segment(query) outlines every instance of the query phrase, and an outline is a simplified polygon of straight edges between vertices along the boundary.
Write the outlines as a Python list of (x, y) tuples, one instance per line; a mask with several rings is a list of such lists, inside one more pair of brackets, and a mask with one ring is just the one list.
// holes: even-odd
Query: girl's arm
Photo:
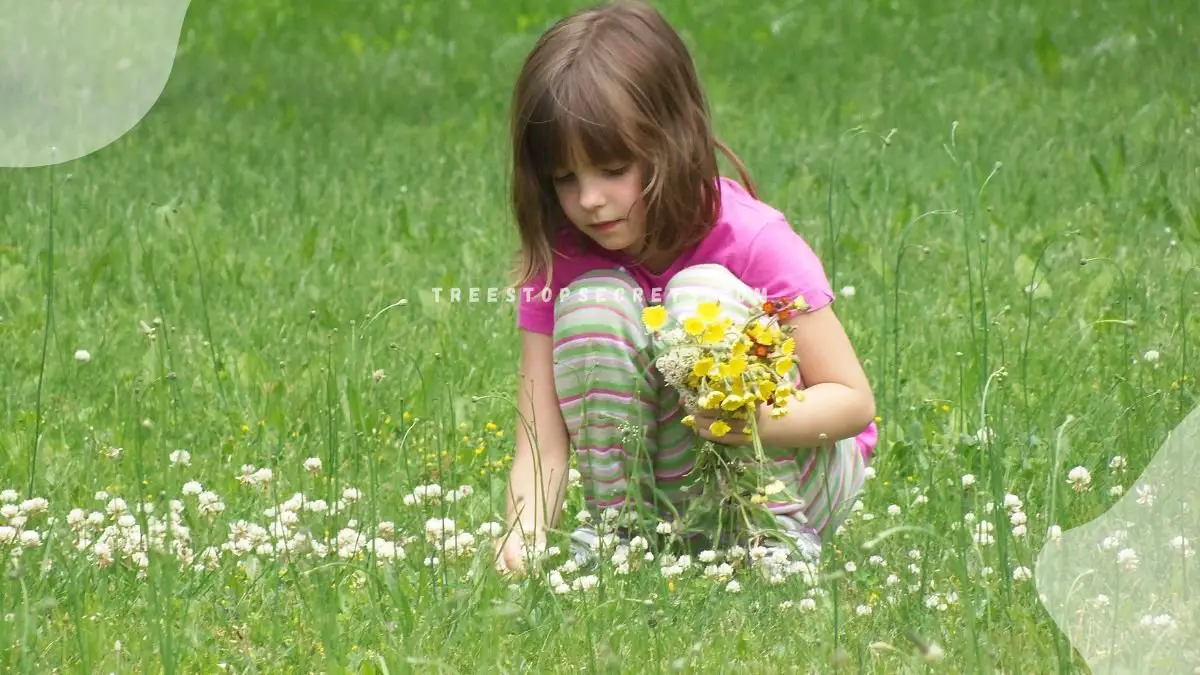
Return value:
[(533, 533), (538, 541), (544, 541), (547, 530), (556, 526), (561, 514), (566, 491), (569, 453), (569, 438), (558, 402), (553, 371), (553, 343), (550, 335), (521, 330), (522, 342), (517, 392), (518, 416), (515, 437), (515, 447), (507, 497), (507, 510), (510, 525), (517, 536)]
[(790, 413), (782, 418), (771, 419), (760, 411), (760, 418), (768, 418), (763, 424), (763, 443), (793, 447), (812, 447), (854, 436), (868, 426), (876, 414), (876, 403), (870, 383), (850, 341), (831, 305), (814, 311), (798, 313), (784, 323), (792, 326), (798, 364), (805, 387), (802, 401), (791, 402)]

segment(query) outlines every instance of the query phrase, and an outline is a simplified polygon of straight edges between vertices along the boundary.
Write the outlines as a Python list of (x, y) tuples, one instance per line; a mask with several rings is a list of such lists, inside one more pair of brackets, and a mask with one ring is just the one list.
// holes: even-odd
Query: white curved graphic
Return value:
[(143, 118), (163, 91), (174, 61), (183, 22), (190, 0), (0, 0), (0, 167), (35, 167), (70, 161), (100, 149), (121, 137)]
[[(1140, 477), (1127, 484), (1122, 497), (1111, 509), (1095, 519), (1063, 533), (1059, 542), (1049, 541), (1036, 560), (1036, 581), (1043, 605), (1095, 674), (1200, 673), (1200, 561), (1195, 554), (1200, 547), (1200, 407), (1192, 411), (1170, 434)], [(1111, 455), (1120, 455), (1120, 448), (1113, 447)]]

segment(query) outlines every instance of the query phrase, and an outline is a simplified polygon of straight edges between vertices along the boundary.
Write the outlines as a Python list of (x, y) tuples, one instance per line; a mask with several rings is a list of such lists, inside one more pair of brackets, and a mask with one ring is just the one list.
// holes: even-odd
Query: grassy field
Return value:
[[(0, 171), (0, 450), (0, 534), (0, 671), (21, 673), (90, 672), (1073, 672), (1087, 667), (1039, 601), (1031, 570), (1053, 524), (1067, 531), (1104, 513), (1136, 479), (1170, 431), (1196, 406), (1200, 275), (1189, 275), (1200, 249), (1200, 79), (1191, 71), (1200, 4), (1132, 2), (920, 2), (742, 3), (664, 0), (660, 6), (693, 48), (721, 134), (749, 166), (765, 199), (784, 211), (826, 262), (842, 316), (875, 387), (883, 437), (862, 507), (827, 548), (821, 577), (772, 585), (738, 565), (739, 593), (696, 562), (678, 578), (664, 578), (658, 560), (626, 575), (558, 569), (514, 583), (491, 572), (488, 523), (498, 519), (511, 447), (517, 345), (512, 304), (487, 301), (487, 288), (503, 288), (516, 237), (507, 208), (506, 116), (510, 86), (526, 50), (554, 18), (578, 5), (564, 1), (376, 3), (213, 0), (191, 6), (172, 77), (159, 103), (130, 134), (92, 156), (53, 168)], [(426, 533), (430, 518), (453, 518), (463, 551), (435, 550)], [(481, 288), (481, 302), (435, 302), (432, 288)], [(1090, 471), (1089, 490), (1075, 492), (1067, 474), (1078, 465)], [(410, 496), (430, 483), (444, 490), (435, 504)], [(313, 552), (288, 558), (275, 553), (285, 540)], [(547, 580), (555, 570), (572, 589), (561, 594)], [(981, 520), (993, 524), (988, 538), (971, 537)]]

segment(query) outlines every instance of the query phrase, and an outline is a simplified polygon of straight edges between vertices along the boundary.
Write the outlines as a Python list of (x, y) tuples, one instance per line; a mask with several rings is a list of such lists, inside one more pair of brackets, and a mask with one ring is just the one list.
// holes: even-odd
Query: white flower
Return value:
[(1132, 571), (1136, 570), (1139, 564), (1139, 559), (1135, 550), (1131, 548), (1127, 548), (1120, 550), (1117, 554), (1117, 564), (1125, 571)]
[(1118, 497), (1122, 496), (1124, 492), (1124, 489), (1120, 484), (1111, 486), (1109, 492), (1110, 496), (1114, 497)]
[(866, 616), (872, 614), (872, 608), (868, 605), (858, 605), (856, 608), (856, 614), (859, 616)]
[(1014, 581), (1025, 581), (1032, 578), (1032, 573), (1027, 567), (1021, 566), (1014, 569), (1012, 575)]
[(1149, 363), (1155, 363), (1159, 360), (1160, 356), (1159, 351), (1151, 349), (1147, 351), (1143, 354), (1143, 360)]
[(1126, 461), (1123, 456), (1117, 455), (1112, 458), (1107, 466), (1114, 471), (1122, 469), (1126, 467)]
[(966, 474), (961, 477), (961, 483), (964, 488), (970, 487), (975, 484), (976, 480), (975, 476), (972, 474)]
[(1020, 510), (1023, 506), (1020, 498), (1014, 494), (1006, 493), (1004, 497), (1004, 507), (1013, 510)]
[(28, 515), (33, 515), (47, 510), (49, 505), (48, 502), (45, 498), (37, 497), (23, 501), (20, 506), (21, 511), (22, 511)]
[(731, 593), (736, 593), (740, 591), (741, 587), (740, 583), (736, 580), (730, 580), (726, 586), (725, 590)]
[(1024, 524), (1013, 527), (1012, 532), (1012, 536), (1018, 538), (1023, 537), (1026, 533), (1026, 527)]
[(900, 506), (896, 504), (892, 504), (888, 506), (887, 511), (888, 515), (893, 517), (901, 515), (902, 510)]
[(929, 500), (926, 494), (923, 493), (916, 495), (913, 501), (914, 506), (923, 504), (928, 503)]
[(85, 349), (79, 349), (75, 352), (74, 357), (77, 362), (84, 363), (90, 362), (92, 357), (89, 351)]
[(1142, 484), (1136, 487), (1135, 491), (1138, 496), (1136, 501), (1139, 505), (1152, 506), (1155, 500), (1155, 494), (1153, 490), (1150, 486)]
[(6, 489), (0, 492), (0, 503), (9, 503), (16, 502), (20, 495), (13, 489)]
[(191, 462), (191, 455), (187, 450), (179, 449), (170, 453), (169, 458), (172, 465), (179, 466), (188, 466)]
[(803, 611), (808, 612), (814, 611), (816, 608), (816, 603), (814, 599), (810, 597), (802, 598), (798, 603), (798, 608)]
[(1026, 514), (1022, 511), (1016, 511), (1010, 514), (1010, 523), (1014, 526), (1022, 525), (1027, 522), (1027, 518)]
[(203, 487), (201, 483), (197, 481), (189, 481), (183, 485), (181, 491), (184, 496), (200, 495), (203, 491)]
[[(671, 523), (663, 521), (658, 523), (656, 527), (656, 532), (659, 534), (671, 534), (673, 528)], [(589, 516), (590, 519), (590, 513)]]
[[(585, 508), (580, 511), (576, 516), (576, 520), (580, 523), (586, 523), (591, 522), (592, 516), (590, 512)], [(661, 532), (661, 522), (659, 531)]]
[(1082, 492), (1087, 490), (1091, 482), (1090, 472), (1085, 468), (1081, 466), (1075, 466), (1068, 474), (1068, 481), (1076, 492)]
[(705, 550), (698, 554), (698, 560), (703, 563), (712, 563), (716, 561), (717, 557), (717, 553), (712, 550)]
[(855, 287), (851, 285), (846, 285), (848, 286), (843, 287), (840, 292), (843, 297), (854, 297), (856, 291)]
[(1051, 525), (1048, 529), (1048, 538), (1055, 543), (1060, 543), (1062, 535), (1062, 530), (1060, 526), (1056, 525)]
[(854, 573), (857, 569), (857, 565), (852, 561), (846, 562), (844, 568), (847, 573)]
[(310, 457), (305, 460), (303, 465), (306, 471), (310, 473), (315, 473), (320, 471), (322, 467), (322, 460), (317, 457)]

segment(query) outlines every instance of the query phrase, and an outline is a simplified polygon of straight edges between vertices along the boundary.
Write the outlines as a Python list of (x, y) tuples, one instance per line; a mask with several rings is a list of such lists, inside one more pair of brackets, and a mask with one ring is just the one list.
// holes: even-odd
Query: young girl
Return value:
[[(707, 431), (707, 419), (697, 415), (695, 430), (683, 424), (679, 397), (654, 369), (641, 311), (649, 304), (664, 304), (670, 316), (688, 313), (703, 299), (719, 299), (723, 311), (742, 320), (766, 299), (802, 298), (810, 308), (791, 317), (803, 399), (777, 420), (763, 407), (757, 421), (773, 461), (772, 473), (801, 499), (768, 504), (783, 529), (812, 557), (860, 490), (876, 439), (874, 395), (831, 304), (834, 297), (820, 261), (779, 211), (758, 200), (742, 162), (715, 137), (692, 60), (682, 40), (659, 13), (643, 3), (623, 1), (591, 8), (563, 19), (542, 36), (526, 60), (516, 82), (511, 123), (514, 156), (512, 198), (522, 246), (516, 285), (521, 346), (517, 428), (507, 503), (512, 533), (497, 546), (501, 564), (520, 570), (529, 540), (543, 544), (562, 516), (571, 447), (576, 453), (588, 510), (596, 516), (609, 507), (642, 506), (664, 496), (676, 512), (686, 512), (685, 482), (702, 438), (728, 444), (750, 445), (748, 436), (732, 433), (716, 438)], [(734, 162), (743, 184), (718, 175), (717, 149)], [(574, 531), (572, 549), (585, 550), (597, 537), (586, 524)]]

